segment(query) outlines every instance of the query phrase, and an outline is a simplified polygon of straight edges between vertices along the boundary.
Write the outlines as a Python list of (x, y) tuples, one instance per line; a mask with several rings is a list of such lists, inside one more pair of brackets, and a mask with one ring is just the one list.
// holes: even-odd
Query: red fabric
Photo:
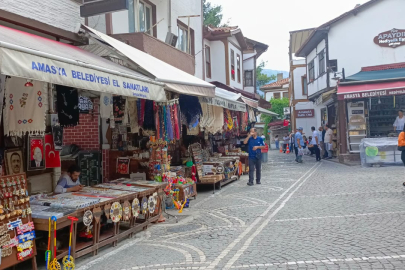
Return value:
[(59, 151), (55, 151), (53, 137), (53, 135), (49, 134), (50, 135), (45, 135), (45, 158), (46, 168), (56, 168), (61, 167), (61, 164), (60, 155)]

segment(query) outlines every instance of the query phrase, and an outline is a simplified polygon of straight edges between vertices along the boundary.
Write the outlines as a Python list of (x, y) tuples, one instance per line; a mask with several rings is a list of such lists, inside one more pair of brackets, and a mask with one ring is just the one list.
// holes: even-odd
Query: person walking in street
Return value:
[(277, 134), (275, 137), (275, 145), (277, 150), (279, 150), (279, 137)]
[(331, 159), (333, 158), (332, 149), (332, 139), (333, 135), (332, 128), (331, 130), (328, 124), (326, 125), (325, 126), (325, 134), (324, 138), (325, 156), (326, 156), (325, 159)]
[(311, 128), (312, 132), (313, 132), (311, 144), (313, 145), (313, 147), (316, 157), (316, 161), (321, 161), (320, 151), (319, 146), (320, 148), (319, 133), (314, 126), (312, 127)]
[[(295, 147), (295, 133), (292, 132), (290, 135), (290, 153), (291, 153), (295, 152), (293, 151)], [(297, 129), (296, 132), (298, 131)]]
[[(401, 151), (401, 159), (405, 167), (405, 127), (404, 127), (402, 132), (399, 134), (398, 139), (398, 151)], [(405, 186), (405, 182), (403, 182), (404, 187)]]
[(289, 137), (288, 132), (283, 138), (283, 152), (286, 153), (287, 147), (289, 145), (290, 139), (290, 135)]
[(393, 125), (395, 130), (396, 131), (398, 135), (402, 132), (405, 126), (405, 118), (402, 110), (399, 110), (398, 113), (398, 115)]
[(319, 126), (318, 132), (319, 138), (318, 136), (320, 147), (320, 151), (322, 159), (323, 158), (325, 158), (326, 152), (324, 144), (324, 139), (323, 141), (324, 137), (324, 132), (323, 132), (324, 130), (322, 126), (320, 128)]
[(246, 184), (250, 186), (254, 185), (253, 181), (254, 179), (254, 173), (256, 169), (256, 184), (261, 184), (261, 149), (265, 149), (265, 145), (264, 142), (262, 138), (257, 136), (257, 132), (255, 128), (251, 128), (248, 136), (244, 141), (244, 145), (248, 144), (249, 160), (249, 182)]
[(302, 156), (299, 152), (303, 151), (304, 144), (304, 140), (302, 135), (303, 129), (302, 127), (299, 127), (297, 132), (295, 135), (295, 149), (294, 147), (296, 157), (295, 161), (299, 163), (302, 163)]

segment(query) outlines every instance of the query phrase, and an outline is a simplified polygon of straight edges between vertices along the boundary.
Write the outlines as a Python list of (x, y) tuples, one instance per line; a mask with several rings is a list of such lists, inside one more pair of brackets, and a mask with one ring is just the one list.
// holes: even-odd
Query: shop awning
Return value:
[(189, 95), (211, 97), (215, 97), (215, 86), (196, 77), (178, 69), (150, 55), (124, 43), (111, 37), (86, 26), (82, 24), (82, 27), (92, 34), (92, 36), (103, 44), (111, 47), (132, 61), (147, 73), (153, 75), (157, 81), (166, 83), (166, 89), (179, 93)]
[(345, 81), (363, 81), (380, 80), (384, 80), (393, 79), (404, 78), (405, 80), (405, 68), (397, 68), (393, 69), (378, 70), (368, 71), (361, 71), (351, 76), (345, 78)]
[(230, 110), (246, 112), (247, 111), (245, 103), (237, 101), (237, 100), (240, 96), (240, 94), (236, 94), (223, 89), (217, 87), (215, 90), (215, 96), (214, 98), (210, 97), (199, 97), (200, 102), (203, 103), (207, 103), (216, 106), (222, 107)]
[(258, 101), (256, 100), (250, 99), (246, 97), (242, 96), (241, 97), (241, 98), (245, 104), (246, 103), (249, 106), (253, 108), (258, 108)]
[(4, 26), (0, 26), (0, 73), (6, 75), (41, 81), (56, 84), (74, 87), (75, 88), (95, 91), (125, 96), (162, 101), (166, 100), (165, 94), (163, 88), (164, 83), (159, 83), (136, 72), (74, 46), (13, 29)]
[(257, 107), (257, 108), (259, 112), (259, 113), (264, 114), (270, 116), (278, 116), (278, 114), (270, 111), (266, 109), (259, 107)]
[(355, 99), (368, 98), (372, 97), (385, 96), (401, 95), (405, 95), (405, 81), (393, 81), (377, 82), (364, 81), (360, 82), (340, 83), (338, 86), (338, 100)]

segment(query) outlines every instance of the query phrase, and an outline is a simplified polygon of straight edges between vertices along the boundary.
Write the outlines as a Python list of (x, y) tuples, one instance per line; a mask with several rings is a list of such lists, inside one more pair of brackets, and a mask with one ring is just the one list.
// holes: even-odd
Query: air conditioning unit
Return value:
[(165, 43), (166, 43), (174, 47), (176, 46), (178, 38), (179, 37), (174, 34), (170, 32), (168, 32), (166, 38)]

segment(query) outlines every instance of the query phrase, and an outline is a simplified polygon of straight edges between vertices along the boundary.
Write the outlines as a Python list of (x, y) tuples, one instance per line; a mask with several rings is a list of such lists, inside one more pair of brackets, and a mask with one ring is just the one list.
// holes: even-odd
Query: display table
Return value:
[(196, 198), (197, 194), (197, 192), (196, 183), (191, 184), (191, 183), (189, 184), (175, 184), (174, 187), (175, 189), (179, 189), (179, 200), (182, 201), (183, 201), (192, 197)]
[(401, 158), (401, 151), (398, 151), (398, 137), (382, 137), (380, 138), (365, 138), (361, 140), (360, 147), (360, 154), (362, 166), (383, 165), (403, 165)]

